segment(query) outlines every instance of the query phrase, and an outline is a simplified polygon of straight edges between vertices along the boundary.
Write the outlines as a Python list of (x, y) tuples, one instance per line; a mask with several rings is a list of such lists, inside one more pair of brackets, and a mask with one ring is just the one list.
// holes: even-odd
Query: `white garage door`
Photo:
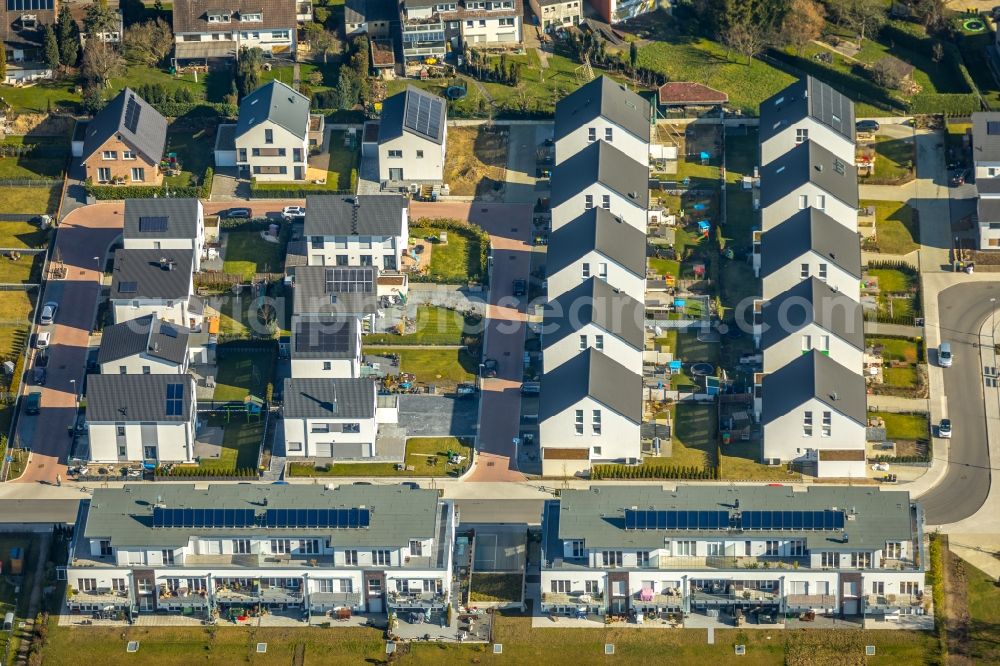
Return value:
[(315, 457), (332, 457), (332, 443), (317, 443), (315, 447)]
[(382, 613), (382, 599), (379, 597), (370, 597), (368, 600), (368, 613)]
[(859, 613), (858, 606), (858, 602), (857, 598), (852, 600), (845, 600), (843, 606), (843, 611), (845, 615), (856, 615)]
[(236, 151), (219, 150), (215, 150), (215, 161), (216, 167), (232, 167), (236, 166)]

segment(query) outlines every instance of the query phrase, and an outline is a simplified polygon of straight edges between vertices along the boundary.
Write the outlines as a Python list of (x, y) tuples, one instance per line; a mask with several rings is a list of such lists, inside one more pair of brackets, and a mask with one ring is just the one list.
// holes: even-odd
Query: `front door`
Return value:
[(389, 168), (389, 181), (403, 181), (403, 168)]
[(304, 170), (302, 166), (294, 166), (294, 180), (304, 180), (305, 176), (304, 175)]
[(153, 445), (144, 445), (144, 459), (153, 461), (157, 460), (157, 446)]

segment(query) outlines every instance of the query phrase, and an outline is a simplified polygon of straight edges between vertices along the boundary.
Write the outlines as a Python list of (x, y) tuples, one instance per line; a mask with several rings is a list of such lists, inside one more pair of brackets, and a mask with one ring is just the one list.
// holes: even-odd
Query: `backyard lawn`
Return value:
[(20, 156), (0, 157), (0, 179), (61, 179), (70, 149), (69, 139), (62, 137), (38, 137), (12, 136), (3, 140), (4, 145), (18, 145), (33, 146), (34, 153)]
[(521, 602), (523, 589), (523, 578), (522, 574), (496, 573), (473, 573), (470, 586), (470, 601), (477, 602)]
[(44, 261), (44, 253), (33, 253), (31, 254), (22, 254), (19, 259), (15, 261), (6, 256), (0, 257), (0, 283), (23, 283), (28, 282), (39, 283), (41, 267)]
[(252, 279), (255, 273), (277, 273), (283, 270), (285, 247), (284, 243), (265, 240), (261, 235), (262, 231), (235, 231), (226, 233), (226, 241), (223, 272), (241, 275), (248, 280)]
[(482, 331), (482, 319), (477, 316), (468, 316), (457, 311), (435, 306), (422, 305), (417, 308), (416, 332), (404, 335), (384, 334), (370, 334), (363, 336), (364, 345), (462, 345), (464, 336), (471, 335), (478, 336)]
[(885, 367), (883, 370), (883, 376), (885, 384), (892, 387), (903, 388), (912, 388), (916, 386), (918, 382), (918, 370), (914, 367)]
[(240, 469), (256, 469), (259, 456), (259, 452), (264, 433), (264, 422), (262, 416), (249, 416), (249, 422), (246, 414), (233, 414), (228, 420), (225, 415), (215, 414), (208, 418), (208, 425), (224, 428), (221, 454), (219, 458), (204, 458), (199, 461), (199, 468), (215, 470), (221, 472)]
[(913, 251), (919, 249), (919, 226), (914, 218), (913, 210), (908, 204), (892, 201), (884, 201), (864, 200), (860, 203), (861, 207), (874, 206), (876, 217), (876, 233), (875, 248), (878, 252), (903, 255)]
[(671, 456), (644, 456), (643, 464), (651, 466), (669, 466), (692, 467), (700, 469), (713, 469), (716, 463), (717, 427), (716, 408), (712, 405), (699, 404), (692, 402), (683, 402), (670, 405), (669, 409), (672, 426)]
[(217, 354), (217, 368), (216, 387), (212, 398), (217, 401), (243, 401), (249, 394), (262, 399), (266, 396), (266, 386), (272, 379), (274, 363), (273, 353), (228, 350), (222, 345)]
[[(41, 229), (37, 222), (13, 221), (0, 221), (0, 249), (37, 249), (45, 246), (47, 242), (49, 231)], [(4, 188), (3, 198), (6, 199), (9, 188)]]
[[(409, 438), (406, 442), (405, 464), (408, 469), (398, 472), (394, 463), (342, 463), (330, 465), (317, 469), (312, 463), (291, 463), (289, 470), (290, 476), (398, 477), (439, 477), (456, 475), (471, 464), (472, 450), (472, 441), (466, 438), (444, 437), (435, 438)], [(460, 454), (464, 459), (460, 465), (448, 464), (448, 451)]]
[(877, 305), (879, 313), (891, 317), (912, 316), (919, 313), (920, 307), (917, 276), (906, 271), (889, 268), (874, 268), (864, 271), (864, 277), (877, 279), (878, 290)]
[(789, 473), (785, 465), (775, 466), (764, 465), (759, 462), (762, 453), (760, 442), (740, 441), (735, 439), (728, 444), (721, 445), (721, 478), (729, 480), (779, 480), (792, 482), (801, 480), (801, 473)]
[(179, 175), (166, 177), (164, 183), (171, 186), (182, 187), (194, 184), (194, 180), (200, 185), (204, 176), (206, 168), (212, 165), (216, 134), (216, 128), (203, 126), (193, 127), (187, 121), (175, 120), (168, 129), (165, 153), (176, 153), (182, 170)]
[(41, 215), (46, 214), (53, 214), (57, 211), (61, 192), (61, 186), (42, 186), (38, 187), (22, 186), (4, 186), (0, 215), (4, 213)]
[(904, 440), (928, 439), (930, 432), (929, 420), (927, 414), (919, 413), (909, 413), (869, 412), (869, 418), (880, 417), (885, 421), (886, 435), (889, 440), (899, 439)]
[(968, 651), (965, 656), (977, 663), (1000, 663), (1000, 624), (996, 621), (1000, 616), (1000, 588), (996, 583), (996, 579), (968, 563), (963, 561), (966, 578), (968, 609), (970, 620), (968, 642), (967, 640)]
[[(676, 663), (720, 663), (732, 660), (734, 644), (746, 645), (745, 664), (785, 664), (792, 666), (853, 663), (878, 664), (927, 664), (936, 654), (937, 642), (932, 632), (894, 631), (764, 630), (716, 629), (713, 643), (708, 642), (705, 628), (679, 631), (641, 631), (629, 626), (554, 630), (532, 627), (531, 617), (500, 614), (494, 616), (493, 642), (502, 645), (503, 655), (492, 658), (490, 645), (443, 643), (404, 643), (399, 645), (395, 663), (418, 666), (443, 666), (504, 661), (513, 664), (545, 664), (553, 666), (575, 666), (606, 661), (604, 645), (615, 644), (615, 660), (626, 664), (648, 662), (651, 654), (669, 654)], [(346, 627), (336, 629), (214, 626), (98, 627), (60, 626), (52, 619), (43, 656), (46, 663), (99, 663), (105, 666), (136, 663), (135, 655), (125, 653), (127, 641), (138, 641), (143, 661), (161, 666), (186, 666), (194, 661), (231, 664), (246, 662), (262, 666), (295, 664), (376, 663), (385, 660), (384, 632), (378, 628)], [(866, 644), (876, 646), (876, 657), (863, 657)], [(257, 642), (267, 643), (267, 653), (256, 653)], [(847, 656), (862, 655), (851, 661)]]
[(281, 191), (291, 189), (318, 193), (355, 192), (357, 184), (360, 151), (358, 146), (349, 147), (345, 145), (345, 130), (333, 130), (330, 136), (330, 150), (325, 183), (315, 183), (311, 182), (299, 183), (255, 183), (254, 188), (261, 191), (274, 190)]
[(465, 349), (425, 349), (375, 348), (365, 347), (365, 354), (377, 355), (396, 354), (400, 359), (401, 372), (414, 374), (416, 383), (425, 384), (432, 384), (442, 387), (453, 386), (460, 383), (473, 381), (478, 369), (479, 360)]
[(656, 342), (667, 347), (673, 354), (674, 359), (682, 361), (684, 365), (682, 371), (673, 375), (671, 379), (671, 386), (676, 389), (681, 387), (697, 385), (697, 381), (690, 375), (690, 365), (696, 363), (709, 363), (715, 368), (719, 363), (720, 348), (718, 342), (701, 342), (696, 333), (684, 331), (668, 330), (663, 337), (657, 338)]
[(14, 291), (0, 291), (0, 312), (2, 316), (0, 320), (0, 360), (13, 360), (14, 355), (20, 352), (27, 342), (28, 334), (28, 323), (30, 319), (36, 292)]
[(879, 135), (875, 139), (876, 160), (874, 177), (880, 182), (888, 182), (899, 184), (906, 182), (912, 178), (915, 159), (914, 142), (908, 139), (900, 139)]
[(887, 361), (900, 361), (912, 364), (918, 362), (918, 343), (913, 340), (909, 340), (879, 337), (868, 337), (866, 343), (872, 345), (881, 345), (883, 348), (883, 359)]
[[(410, 230), (410, 240), (419, 243), (423, 242), (430, 246), (431, 258), (428, 274), (435, 282), (449, 284), (460, 284), (468, 282), (477, 282), (483, 280), (481, 257), (481, 240), (472, 230), (467, 233), (420, 224), (419, 220)], [(442, 232), (447, 234), (448, 242), (444, 244), (434, 241)]]

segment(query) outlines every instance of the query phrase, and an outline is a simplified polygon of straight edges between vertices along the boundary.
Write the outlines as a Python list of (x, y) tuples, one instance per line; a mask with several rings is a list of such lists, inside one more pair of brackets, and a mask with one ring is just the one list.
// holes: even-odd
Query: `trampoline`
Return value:
[(983, 32), (986, 28), (986, 24), (982, 19), (976, 18), (971, 18), (963, 21), (962, 25), (964, 30), (971, 33)]
[(704, 376), (711, 375), (715, 369), (713, 365), (709, 363), (699, 362), (692, 365), (690, 369), (692, 376)]

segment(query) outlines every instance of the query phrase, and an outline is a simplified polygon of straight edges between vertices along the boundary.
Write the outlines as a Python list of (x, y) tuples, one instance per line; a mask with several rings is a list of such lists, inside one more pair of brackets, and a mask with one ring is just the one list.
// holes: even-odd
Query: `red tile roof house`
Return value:
[(727, 94), (699, 83), (691, 82), (668, 82), (659, 87), (657, 96), (659, 108), (664, 111), (689, 107), (715, 107), (725, 105), (728, 101)]

